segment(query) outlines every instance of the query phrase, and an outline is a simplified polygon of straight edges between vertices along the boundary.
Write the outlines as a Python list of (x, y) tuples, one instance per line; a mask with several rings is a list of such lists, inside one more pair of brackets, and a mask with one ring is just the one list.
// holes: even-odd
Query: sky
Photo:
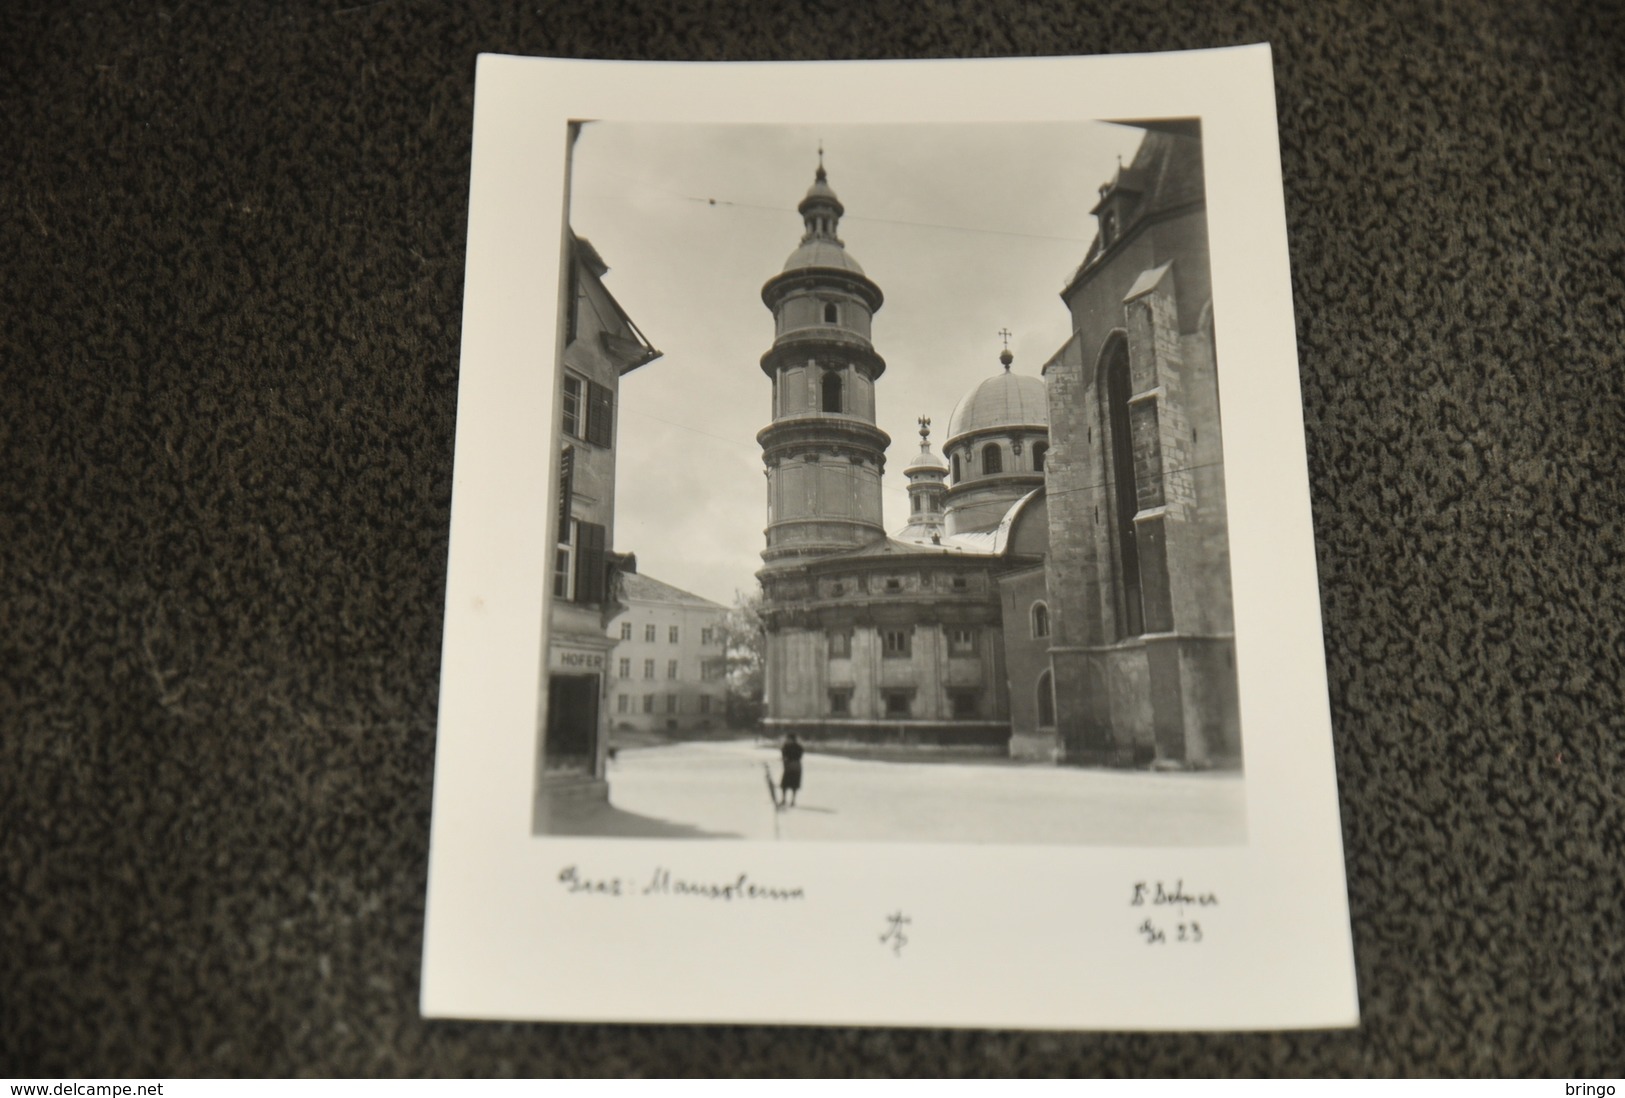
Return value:
[(1058, 294), (1079, 265), (1096, 230), (1089, 210), (1120, 162), (1129, 163), (1143, 132), (1106, 123), (775, 126), (599, 122), (586, 124), (575, 147), (570, 220), (577, 234), (591, 241), (610, 268), (604, 283), (663, 357), (621, 379), (614, 549), (637, 554), (639, 572), (726, 605), (755, 588), (766, 524), (766, 484), (757, 433), (771, 419), (771, 384), (758, 362), (773, 340), (773, 319), (759, 292), (799, 244), (804, 227), (795, 208), (813, 182), (821, 142), (829, 181), (846, 209), (839, 236), (886, 298), (873, 323), (873, 344), (888, 366), (876, 385), (877, 424), (891, 436), (883, 493), (885, 526), (894, 532), (908, 519), (905, 468), (919, 449), (917, 417), (931, 417), (933, 449), (940, 454), (953, 406), (977, 384), (1000, 371), (1001, 329), (1009, 329), (1015, 371), (1035, 375), (1071, 334), (1070, 318)]

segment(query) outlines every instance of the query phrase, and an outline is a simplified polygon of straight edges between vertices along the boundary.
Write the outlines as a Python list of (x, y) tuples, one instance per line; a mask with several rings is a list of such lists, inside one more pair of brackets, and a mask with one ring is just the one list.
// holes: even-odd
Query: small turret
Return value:
[(932, 451), (929, 439), (931, 419), (922, 415), (919, 419), (920, 451), (905, 469), (911, 506), (909, 522), (897, 536), (904, 539), (928, 539), (939, 540), (945, 529), (944, 522), (945, 482), (948, 472), (947, 462)]

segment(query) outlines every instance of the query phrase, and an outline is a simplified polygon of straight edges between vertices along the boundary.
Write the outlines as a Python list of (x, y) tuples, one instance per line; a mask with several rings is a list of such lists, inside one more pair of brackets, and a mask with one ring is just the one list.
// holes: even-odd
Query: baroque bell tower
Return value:
[(871, 320), (884, 301), (881, 291), (846, 250), (836, 231), (844, 209), (828, 183), (820, 149), (815, 181), (799, 205), (806, 231), (781, 272), (767, 281), (760, 294), (775, 320), (775, 340), (760, 362), (772, 385), (772, 422), (756, 436), (763, 452), (768, 489), (768, 519), (763, 557), (768, 572), (828, 553), (861, 546), (883, 538), (881, 480), (889, 437), (876, 426), (874, 385), (886, 366), (871, 344)]

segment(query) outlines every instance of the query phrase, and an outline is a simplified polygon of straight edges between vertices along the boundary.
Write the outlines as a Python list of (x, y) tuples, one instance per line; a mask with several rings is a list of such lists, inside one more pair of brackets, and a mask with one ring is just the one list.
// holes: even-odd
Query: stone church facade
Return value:
[(1036, 377), (1016, 372), (1007, 349), (997, 372), (966, 394), (951, 414), (942, 457), (931, 451), (928, 420), (922, 417), (920, 451), (907, 468), (911, 515), (894, 535), (884, 528), (879, 488), (889, 439), (875, 424), (877, 390), (885, 365), (870, 336), (883, 296), (837, 236), (842, 208), (821, 166), (800, 207), (806, 234), (761, 295), (774, 317), (776, 338), (760, 363), (773, 385), (771, 423), (759, 433), (768, 483), (767, 545), (763, 557), (767, 730), (817, 741), (881, 742), (955, 748), (1082, 765), (1197, 767), (1240, 765), (1240, 741), (1200, 134), (1196, 122), (1150, 123), (1135, 159), (1099, 190), (1097, 238), (1063, 294), (1075, 333)]
[(1045, 367), (1054, 451), (1048, 471), (1050, 542), (1047, 583), (1053, 625), (1052, 654), (1060, 748), (1067, 760), (1122, 765), (1239, 766), (1241, 755), (1227, 528), (1201, 137), (1198, 121), (1141, 124), (1148, 131), (1134, 160), (1099, 190), (1097, 238), (1063, 294), (1075, 334)]
[(763, 286), (763, 302), (774, 314), (775, 340), (760, 364), (773, 383), (772, 422), (759, 433), (768, 483), (768, 523), (763, 572), (767, 728), (816, 740), (907, 743), (1006, 753), (1010, 737), (1010, 708), (997, 575), (1017, 563), (1032, 568), (1042, 556), (1014, 554), (1005, 520), (1009, 511), (1040, 487), (1047, 439), (1042, 381), (1003, 370), (965, 399), (951, 418), (946, 460), (931, 451), (928, 420), (922, 419), (920, 451), (908, 468), (911, 517), (894, 536), (886, 533), (881, 508), (881, 479), (890, 438), (875, 425), (877, 388), (886, 365), (871, 341), (872, 318), (885, 299), (836, 234), (843, 209), (822, 166), (799, 208), (807, 230), (782, 271)]

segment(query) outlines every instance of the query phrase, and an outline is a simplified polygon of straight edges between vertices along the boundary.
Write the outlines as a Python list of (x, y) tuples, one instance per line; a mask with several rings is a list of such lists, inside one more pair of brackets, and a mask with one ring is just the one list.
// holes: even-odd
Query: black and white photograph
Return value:
[[(659, 66), (483, 57), (476, 110), (423, 988), (425, 1014), (462, 1017), (1168, 1029), (1352, 1024), (1357, 1017), (1350, 952), (1267, 48), (1139, 57), (788, 66)], [(658, 978), (604, 981), (606, 967)]]
[(1200, 116), (1122, 122), (826, 125), (571, 122), (557, 404), (556, 530), (534, 820), (536, 834), (603, 837), (1220, 847), (1247, 842), (1220, 403)]

